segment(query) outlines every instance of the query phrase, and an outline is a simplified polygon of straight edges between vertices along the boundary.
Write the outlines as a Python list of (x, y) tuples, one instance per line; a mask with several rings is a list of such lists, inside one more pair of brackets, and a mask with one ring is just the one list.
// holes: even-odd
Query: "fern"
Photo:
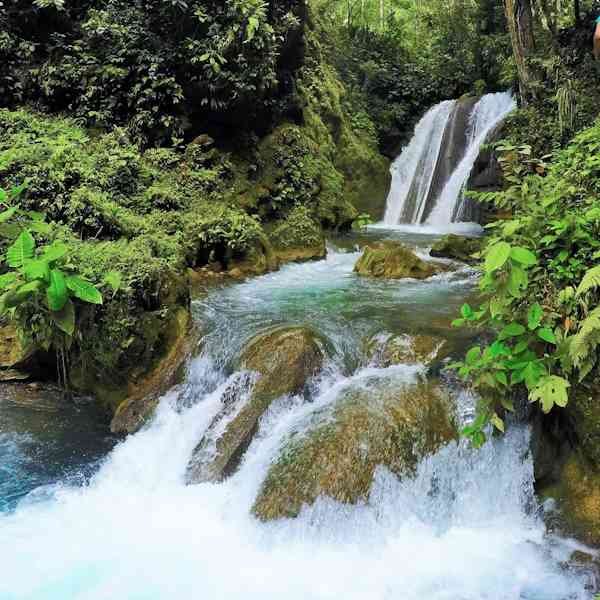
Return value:
[(597, 345), (600, 344), (600, 307), (596, 307), (582, 323), (577, 334), (571, 338), (569, 345), (569, 356), (574, 366), (578, 368), (584, 367), (589, 373), (589, 366), (587, 363), (594, 358), (593, 354)]
[(588, 270), (584, 276), (577, 290), (577, 296), (579, 297), (588, 292), (597, 288), (600, 288), (600, 265), (599, 265)]

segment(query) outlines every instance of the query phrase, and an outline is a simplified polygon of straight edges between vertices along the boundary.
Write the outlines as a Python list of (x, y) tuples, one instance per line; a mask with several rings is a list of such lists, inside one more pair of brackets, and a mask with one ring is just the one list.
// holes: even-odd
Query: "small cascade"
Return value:
[(392, 165), (392, 187), (388, 197), (384, 223), (388, 225), (396, 225), (401, 223), (441, 225), (468, 220), (470, 216), (469, 203), (464, 196), (465, 187), (481, 149), (493, 131), (515, 107), (515, 102), (510, 93), (495, 93), (486, 95), (477, 101), (471, 98), (443, 102), (432, 108), (418, 124), (411, 142)]

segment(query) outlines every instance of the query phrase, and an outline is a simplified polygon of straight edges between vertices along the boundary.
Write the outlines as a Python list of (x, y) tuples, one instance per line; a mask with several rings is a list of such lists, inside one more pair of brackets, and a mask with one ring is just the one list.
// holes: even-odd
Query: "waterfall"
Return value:
[(467, 202), (464, 197), (464, 189), (483, 145), (494, 130), (515, 107), (515, 102), (510, 93), (487, 94), (477, 101), (473, 99), (442, 102), (431, 109), (416, 126), (415, 133), (411, 141), (392, 166), (392, 187), (388, 197), (384, 223), (389, 226), (403, 223), (441, 225), (462, 221), (466, 215)]

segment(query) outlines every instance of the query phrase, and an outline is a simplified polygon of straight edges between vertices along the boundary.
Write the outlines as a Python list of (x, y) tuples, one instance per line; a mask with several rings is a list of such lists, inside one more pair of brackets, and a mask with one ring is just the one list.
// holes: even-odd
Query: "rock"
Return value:
[[(240, 368), (257, 373), (258, 377), (249, 398), (220, 433), (223, 421), (231, 411), (230, 402), (226, 402), (224, 413), (217, 416), (194, 452), (188, 468), (187, 477), (188, 482), (219, 481), (234, 472), (257, 431), (259, 420), (274, 400), (288, 394), (295, 394), (302, 391), (308, 379), (320, 369), (325, 355), (322, 342), (313, 331), (305, 327), (278, 327), (253, 338), (241, 355)], [(234, 389), (232, 395), (237, 395)]]
[(444, 258), (461, 261), (470, 264), (474, 264), (478, 260), (472, 256), (481, 251), (482, 245), (482, 238), (472, 238), (451, 234), (444, 237), (433, 245), (430, 253), (432, 257), (439, 258)]
[(426, 279), (445, 269), (440, 266), (423, 260), (401, 243), (395, 242), (381, 242), (365, 248), (364, 253), (355, 266), (354, 271), (361, 276), (394, 279), (408, 278), (417, 279)]
[(167, 336), (165, 342), (166, 350), (162, 357), (157, 360), (153, 368), (130, 381), (126, 393), (126, 398), (119, 402), (110, 426), (112, 433), (132, 433), (140, 429), (152, 414), (158, 403), (159, 398), (173, 385), (180, 367), (190, 356), (196, 341), (195, 336), (191, 335), (191, 316), (187, 308), (178, 308), (173, 313), (166, 328)]
[(6, 377), (12, 378), (9, 373), (15, 375), (33, 355), (33, 349), (24, 347), (20, 339), (16, 328), (12, 325), (8, 324), (0, 327), (0, 379), (6, 381)]
[(408, 386), (390, 385), (381, 390), (353, 389), (338, 401), (330, 414), (320, 415), (319, 424), (307, 434), (291, 437), (277, 461), (271, 466), (254, 505), (253, 512), (261, 521), (297, 516), (304, 504), (312, 504), (322, 494), (347, 504), (367, 500), (376, 466), (383, 465), (399, 476), (411, 475), (422, 458), (458, 436), (451, 417), (448, 399), (438, 387), (430, 384), (418, 384)]
[(367, 352), (373, 365), (383, 368), (399, 364), (412, 364), (421, 363), (427, 365), (444, 357), (448, 348), (447, 341), (442, 338), (426, 335), (389, 335), (383, 334), (371, 339), (367, 345)]
[(573, 452), (562, 468), (558, 483), (554, 486), (546, 488), (541, 492), (544, 497), (552, 497), (558, 502), (559, 512), (559, 527), (564, 534), (575, 536), (586, 544), (600, 547), (600, 472), (587, 462), (580, 453)]

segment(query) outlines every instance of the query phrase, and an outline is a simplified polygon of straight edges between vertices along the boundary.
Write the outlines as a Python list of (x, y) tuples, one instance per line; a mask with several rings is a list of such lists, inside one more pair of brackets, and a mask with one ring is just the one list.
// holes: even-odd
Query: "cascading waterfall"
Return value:
[(483, 145), (491, 133), (516, 106), (510, 93), (485, 94), (476, 104), (472, 100), (446, 101), (432, 108), (418, 124), (411, 142), (392, 165), (392, 187), (388, 197), (384, 223), (389, 226), (404, 223), (440, 226), (465, 220), (467, 202), (464, 197), (464, 189)]
[[(342, 392), (352, 387), (374, 389), (384, 380), (400, 387), (426, 375), (421, 364), (376, 369), (360, 361), (360, 343), (366, 333), (387, 330), (410, 321), (431, 322), (436, 316), (453, 314), (475, 282), (475, 273), (466, 268), (421, 282), (359, 281), (351, 272), (359, 254), (331, 252), (326, 261), (285, 267), (279, 272), (213, 292), (195, 306), (205, 329), (204, 350), (190, 365), (186, 381), (163, 398), (153, 422), (141, 432), (126, 439), (107, 457), (98, 473), (85, 486), (60, 484), (39, 488), (22, 501), (14, 512), (0, 516), (0, 599), (5, 600), (188, 600), (316, 599), (377, 600), (589, 600), (585, 574), (563, 566), (578, 544), (549, 535), (539, 515), (533, 489), (533, 466), (528, 450), (528, 430), (514, 425), (504, 438), (491, 441), (478, 453), (454, 442), (422, 462), (414, 476), (400, 480), (383, 468), (377, 471), (368, 502), (349, 507), (323, 497), (295, 519), (262, 524), (250, 516), (250, 509), (270, 464), (289, 435), (303, 432), (320, 410), (334, 404)], [(310, 323), (332, 342), (331, 363), (312, 385), (311, 402), (285, 396), (270, 407), (237, 473), (222, 483), (185, 484), (186, 469), (192, 451), (221, 409), (232, 386), (243, 390), (251, 381), (225, 367), (247, 339), (260, 329), (281, 322)], [(458, 419), (463, 419), (472, 411), (473, 399), (464, 392), (457, 397)]]

